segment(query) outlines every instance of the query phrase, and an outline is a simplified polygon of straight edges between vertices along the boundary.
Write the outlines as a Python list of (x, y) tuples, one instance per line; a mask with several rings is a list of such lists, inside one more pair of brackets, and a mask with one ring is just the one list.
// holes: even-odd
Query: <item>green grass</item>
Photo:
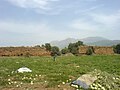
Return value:
[[(66, 80), (73, 79), (71, 80), (78, 78), (79, 76), (92, 71), (95, 69), (102, 70), (100, 71), (105, 71), (111, 74), (115, 74), (120, 75), (120, 55), (111, 55), (107, 56), (103, 55), (104, 56), (82, 56), (64, 57), (57, 57), (57, 60), (55, 61), (54, 62), (52, 57), (32, 57), (28, 58), (22, 57), (0, 57), (0, 86), (5, 87), (13, 86), (11, 87), (13, 87), (21, 83), (29, 83), (32, 81), (35, 83), (48, 84), (45, 86), (49, 87), (53, 87), (57, 85), (63, 83), (61, 82), (66, 82)], [(31, 69), (32, 71), (32, 73), (18, 73), (14, 72), (19, 68), (22, 67), (25, 66)], [(24, 77), (28, 77), (24, 79), (23, 79)], [(8, 80), (9, 78), (10, 80), (10, 81)], [(11, 84), (8, 83), (10, 82)], [(15, 83), (16, 82), (18, 83)]]

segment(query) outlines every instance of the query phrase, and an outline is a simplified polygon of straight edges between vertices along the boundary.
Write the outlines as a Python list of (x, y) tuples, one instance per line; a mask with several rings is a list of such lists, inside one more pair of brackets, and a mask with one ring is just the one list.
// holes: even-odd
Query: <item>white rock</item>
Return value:
[(21, 67), (23, 68), (19, 68), (17, 71), (20, 73), (27, 72), (32, 72), (32, 70), (30, 70), (30, 69), (26, 67)]

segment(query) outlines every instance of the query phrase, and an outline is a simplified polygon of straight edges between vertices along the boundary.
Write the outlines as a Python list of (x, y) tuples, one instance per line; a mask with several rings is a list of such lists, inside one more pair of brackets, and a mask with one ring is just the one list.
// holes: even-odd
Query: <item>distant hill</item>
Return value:
[(63, 48), (68, 46), (70, 42), (71, 43), (74, 43), (78, 41), (79, 41), (79, 39), (69, 38), (67, 38), (67, 39), (59, 41), (53, 41), (49, 43), (53, 46), (58, 46), (59, 48)]
[(102, 37), (86, 37), (88, 38), (79, 39), (82, 41), (87, 44), (88, 43), (98, 42), (99, 41), (108, 40), (110, 40)]
[(83, 43), (87, 45), (100, 46), (110, 46), (115, 45), (119, 43), (120, 43), (120, 40), (111, 40), (101, 37), (89, 37), (81, 39), (68, 38), (64, 40), (59, 41), (55, 41), (49, 42), (52, 44), (50, 45), (57, 46), (60, 48), (63, 48), (68, 46), (69, 44), (70, 43), (74, 43), (78, 41), (81, 41), (85, 42)]
[(90, 43), (87, 43), (87, 45), (100, 46), (109, 46), (118, 45), (116, 44), (120, 43), (120, 40), (103, 40), (101, 41), (94, 42)]

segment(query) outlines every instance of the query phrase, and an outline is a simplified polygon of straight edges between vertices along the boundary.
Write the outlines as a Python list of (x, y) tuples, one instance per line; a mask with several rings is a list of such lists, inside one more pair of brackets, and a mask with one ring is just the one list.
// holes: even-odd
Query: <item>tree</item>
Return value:
[(78, 41), (77, 43), (76, 41), (76, 46), (84, 45), (83, 44), (83, 42), (82, 41)]
[(93, 53), (93, 49), (90, 47), (89, 47), (86, 53), (88, 55), (92, 55)]
[(75, 55), (78, 55), (78, 47), (73, 47), (71, 53)]
[(42, 44), (41, 47), (45, 47), (46, 46)]
[(57, 46), (53, 46), (51, 49), (51, 54), (52, 56), (56, 55), (60, 55), (60, 52), (58, 47)]
[(68, 48), (65, 47), (65, 48), (60, 51), (62, 52), (60, 53), (65, 54), (69, 52)]
[(72, 43), (71, 43), (68, 45), (68, 49), (71, 53), (73, 46), (74, 48), (74, 44)]
[(45, 46), (46, 50), (51, 51), (51, 47), (50, 43), (46, 43)]
[(120, 54), (120, 44), (117, 44), (115, 47), (115, 53), (116, 53)]
[(72, 54), (76, 55), (80, 52), (78, 52), (80, 44), (81, 45), (83, 45), (83, 42), (81, 41), (79, 41), (75, 43), (71, 43), (68, 45), (68, 49)]

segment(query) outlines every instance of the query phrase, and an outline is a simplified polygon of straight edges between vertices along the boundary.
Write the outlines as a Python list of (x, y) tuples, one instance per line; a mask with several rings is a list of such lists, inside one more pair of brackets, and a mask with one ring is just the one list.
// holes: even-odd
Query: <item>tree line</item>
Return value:
[[(79, 41), (75, 43), (71, 43), (66, 47), (61, 50), (60, 51), (59, 47), (55, 46), (51, 46), (50, 43), (47, 43), (43, 46), (47, 49), (46, 50), (50, 51), (52, 56), (56, 55), (60, 56), (62, 54), (72, 53), (74, 55), (79, 55), (79, 46), (84, 46), (84, 43), (81, 41)], [(115, 53), (120, 54), (120, 44), (116, 44), (118, 45), (113, 46), (114, 50)], [(92, 55), (94, 51), (93, 50), (91, 47), (89, 47), (86, 53), (88, 55)]]
[(71, 54), (78, 55), (79, 54), (78, 49), (79, 51), (79, 46), (84, 45), (82, 41), (79, 41), (75, 43), (71, 43), (67, 46), (69, 47), (66, 47), (61, 50), (60, 51), (59, 47), (55, 46), (51, 46), (50, 43), (47, 43), (43, 46), (47, 49), (46, 50), (50, 51), (52, 56), (56, 55), (60, 56), (62, 54), (73, 53)]

